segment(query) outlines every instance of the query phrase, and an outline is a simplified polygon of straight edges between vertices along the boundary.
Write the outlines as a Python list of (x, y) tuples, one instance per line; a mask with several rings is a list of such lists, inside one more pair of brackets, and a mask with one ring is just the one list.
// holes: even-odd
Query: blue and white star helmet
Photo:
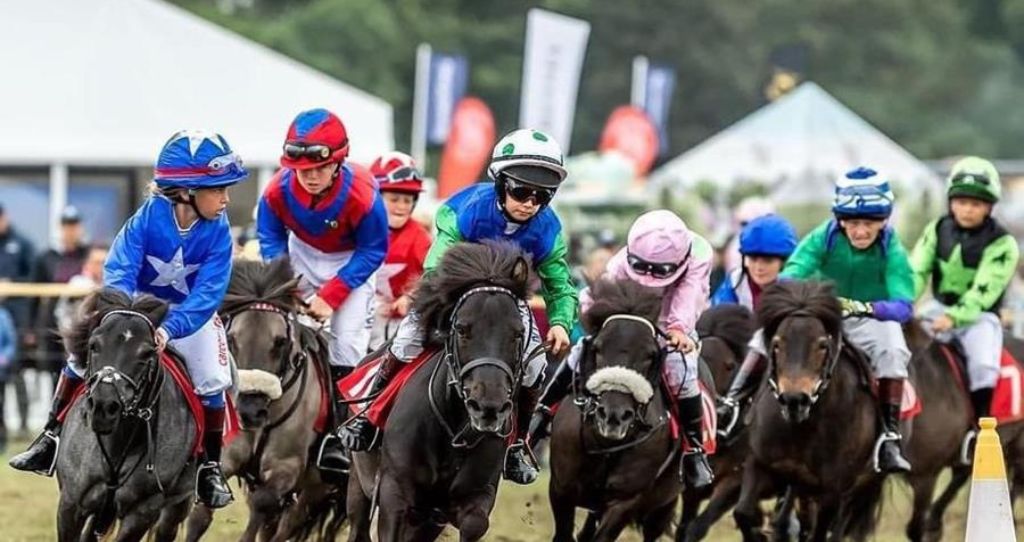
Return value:
[(891, 215), (894, 201), (894, 195), (890, 187), (889, 181), (870, 168), (860, 167), (847, 173), (837, 181), (832, 209), (834, 215), (840, 219), (847, 218), (886, 219)]
[(248, 177), (248, 172), (243, 166), (241, 158), (233, 152), (227, 141), (219, 134), (202, 130), (183, 130), (175, 133), (164, 145), (155, 164), (154, 180), (160, 188), (180, 188), (195, 189), (225, 187), (238, 183)]

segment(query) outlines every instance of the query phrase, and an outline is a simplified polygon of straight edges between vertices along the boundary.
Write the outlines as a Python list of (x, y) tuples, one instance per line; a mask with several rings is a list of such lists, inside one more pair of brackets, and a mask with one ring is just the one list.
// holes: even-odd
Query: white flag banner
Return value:
[(553, 136), (567, 155), (569, 151), (579, 81), (591, 24), (585, 21), (538, 9), (528, 11), (520, 110), (520, 127), (539, 129)]

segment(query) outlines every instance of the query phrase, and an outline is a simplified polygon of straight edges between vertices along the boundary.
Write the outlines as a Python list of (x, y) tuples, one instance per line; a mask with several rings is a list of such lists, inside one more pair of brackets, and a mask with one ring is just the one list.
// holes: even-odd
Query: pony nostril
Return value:
[(602, 419), (606, 419), (607, 417), (607, 412), (604, 406), (598, 406), (598, 407), (596, 411), (597, 416)]
[(263, 408), (265, 409), (259, 409), (257, 412), (257, 418), (258, 418), (262, 419), (267, 417), (268, 415), (268, 409)]
[(117, 415), (119, 408), (118, 404), (112, 403), (108, 403), (103, 407), (104, 413), (112, 417)]
[(507, 402), (503, 403), (498, 411), (499, 414), (504, 414), (512, 410), (513, 404), (511, 401), (505, 401)]
[(474, 399), (470, 399), (466, 401), (466, 405), (468, 409), (478, 412), (482, 410), (481, 405)]
[(627, 422), (631, 420), (634, 416), (634, 412), (626, 410), (628, 411), (624, 411), (621, 415), (622, 421)]

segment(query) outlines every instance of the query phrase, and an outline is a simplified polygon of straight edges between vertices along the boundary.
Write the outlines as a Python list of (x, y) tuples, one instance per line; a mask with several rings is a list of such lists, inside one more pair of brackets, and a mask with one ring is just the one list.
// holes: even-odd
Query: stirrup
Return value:
[[(530, 446), (526, 444), (524, 439), (518, 439), (511, 445), (507, 447), (502, 465), (503, 465), (503, 478), (505, 473), (504, 470), (508, 466), (510, 457), (517, 451), (522, 449), (523, 453), (520, 456), (528, 466), (532, 468), (539, 474), (541, 469), (539, 464)], [(531, 483), (537, 479), (535, 479), (527, 483)]]
[(61, 440), (60, 435), (50, 430), (44, 430), (37, 438), (33, 440), (29, 447), (29, 450), (39, 442), (49, 438), (54, 444), (54, 449), (51, 461), (47, 468), (44, 470), (35, 470), (29, 471), (36, 474), (47, 477), (51, 477), (54, 475), (58, 456), (60, 449)]
[(723, 440), (727, 440), (734, 430), (736, 425), (739, 421), (741, 408), (739, 402), (732, 398), (727, 396), (719, 398), (719, 402), (729, 408), (730, 416), (726, 423), (718, 428), (716, 432)]
[[(317, 452), (315, 463), (316, 467), (320, 470), (334, 474), (348, 475), (351, 468), (351, 457), (343, 457), (346, 463), (345, 467), (340, 469), (325, 465), (323, 462), (324, 455), (328, 448), (334, 446), (330, 445), (332, 440), (340, 441), (340, 438), (333, 432), (326, 434), (323, 438)], [(338, 442), (338, 447), (343, 448)]]
[(873, 450), (872, 464), (874, 473), (881, 473), (882, 471), (879, 464), (880, 452), (883, 445), (887, 442), (901, 442), (902, 438), (900, 434), (890, 431), (885, 431), (877, 437)]
[[(199, 483), (203, 473), (205, 470), (216, 469), (220, 470), (220, 463), (211, 461), (206, 461), (199, 464), (196, 469), (195, 479), (193, 492), (194, 504), (204, 504), (205, 506), (209, 506), (209, 504), (202, 501), (199, 495)], [(226, 479), (221, 470), (221, 475), (228, 492), (228, 502), (220, 507), (226, 506), (234, 501), (234, 496)]]
[(960, 452), (958, 461), (961, 466), (970, 466), (974, 463), (970, 453), (971, 444), (977, 439), (977, 429), (971, 428), (965, 435), (961, 443)]

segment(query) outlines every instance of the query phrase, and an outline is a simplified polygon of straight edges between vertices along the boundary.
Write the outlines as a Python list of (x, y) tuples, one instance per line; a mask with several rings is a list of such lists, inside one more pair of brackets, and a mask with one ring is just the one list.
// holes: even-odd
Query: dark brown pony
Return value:
[[(715, 481), (710, 495), (685, 489), (683, 493), (683, 509), (676, 535), (678, 541), (693, 541), (703, 539), (715, 522), (731, 509), (739, 498), (742, 478), (742, 467), (748, 453), (747, 432), (741, 427), (731, 440), (718, 439), (715, 454), (710, 458), (715, 474)], [(701, 340), (701, 358), (712, 374), (718, 395), (723, 395), (731, 383), (733, 375), (745, 356), (749, 342), (754, 332), (754, 316), (746, 307), (736, 304), (724, 304), (710, 308), (702, 314), (696, 325), (696, 330)], [(701, 504), (704, 500), (709, 500), (707, 508), (698, 514)]]
[[(933, 341), (916, 321), (906, 327), (908, 342), (914, 353), (911, 364), (915, 385), (922, 400), (922, 413), (913, 421), (913, 430), (906, 448), (913, 470), (905, 476), (914, 493), (913, 512), (906, 528), (906, 536), (913, 541), (937, 541), (942, 539), (943, 515), (960, 490), (970, 479), (971, 467), (960, 464), (961, 444), (967, 431), (973, 427), (971, 402), (959, 379), (966, 378), (966, 369), (959, 374), (953, 371), (946, 353), (937, 341)], [(1012, 498), (1016, 499), (1024, 488), (1024, 424), (1020, 421), (998, 426), (1007, 466)], [(1004, 343), (1017, 360), (1024, 359), (1024, 343), (1008, 336)], [(951, 479), (937, 499), (932, 501), (937, 480), (946, 467), (951, 468)]]
[(642, 525), (644, 540), (653, 541), (660, 537), (669, 527), (681, 486), (676, 467), (680, 443), (673, 438), (668, 423), (669, 409), (659, 385), (664, 355), (654, 328), (662, 305), (661, 296), (628, 280), (616, 281), (599, 281), (592, 289), (594, 304), (583, 316), (583, 325), (593, 339), (584, 344), (579, 367), (579, 384), (574, 395), (563, 400), (553, 422), (551, 442), (551, 477), (549, 493), (556, 529), (553, 541), (573, 541), (575, 511), (579, 506), (593, 513), (579, 539), (583, 540), (614, 541), (632, 521)]
[[(237, 403), (242, 431), (224, 450), (223, 469), (227, 477), (237, 476), (247, 489), (249, 520), (241, 540), (254, 541), (260, 533), (265, 540), (303, 539), (321, 533), (325, 539), (332, 539), (340, 526), (335, 524), (331, 532), (300, 532), (300, 525), (317, 525), (307, 520), (312, 508), (335, 495), (340, 498), (341, 490), (320, 480), (318, 469), (311, 462), (311, 452), (319, 438), (313, 424), (322, 406), (317, 367), (328, 355), (326, 342), (316, 332), (295, 320), (301, 308), (294, 293), (297, 283), (287, 258), (267, 263), (238, 260), (234, 262), (230, 283), (220, 311), (225, 323), (229, 348), (239, 368), (239, 392)], [(193, 510), (188, 523), (188, 540), (198, 540), (212, 522), (212, 511), (200, 505)]]
[(522, 252), (511, 243), (459, 244), (449, 248), (438, 268), (424, 277), (415, 295), (414, 308), (422, 325), (426, 344), (439, 349), (404, 384), (383, 429), (382, 447), (374, 452), (354, 454), (354, 467), (347, 496), (351, 521), (350, 540), (369, 541), (371, 498), (376, 497), (380, 513), (378, 532), (380, 541), (434, 540), (448, 523), (458, 528), (462, 541), (480, 540), (487, 532), (515, 411), (514, 403), (525, 366), (523, 362), (526, 333), (519, 310), (528, 293), (529, 264)]
[(882, 499), (883, 475), (874, 473), (871, 466), (878, 416), (870, 384), (871, 370), (863, 356), (843, 344), (841, 310), (830, 284), (809, 281), (778, 283), (764, 290), (758, 313), (769, 355), (768, 381), (772, 390), (755, 399), (749, 431), (750, 455), (745, 463), (740, 499), (733, 513), (745, 541), (767, 540), (761, 529), (763, 520), (758, 500), (765, 494), (782, 492), (788, 485), (793, 496), (814, 510), (812, 541), (824, 541), (828, 536), (864, 540), (874, 531)]

